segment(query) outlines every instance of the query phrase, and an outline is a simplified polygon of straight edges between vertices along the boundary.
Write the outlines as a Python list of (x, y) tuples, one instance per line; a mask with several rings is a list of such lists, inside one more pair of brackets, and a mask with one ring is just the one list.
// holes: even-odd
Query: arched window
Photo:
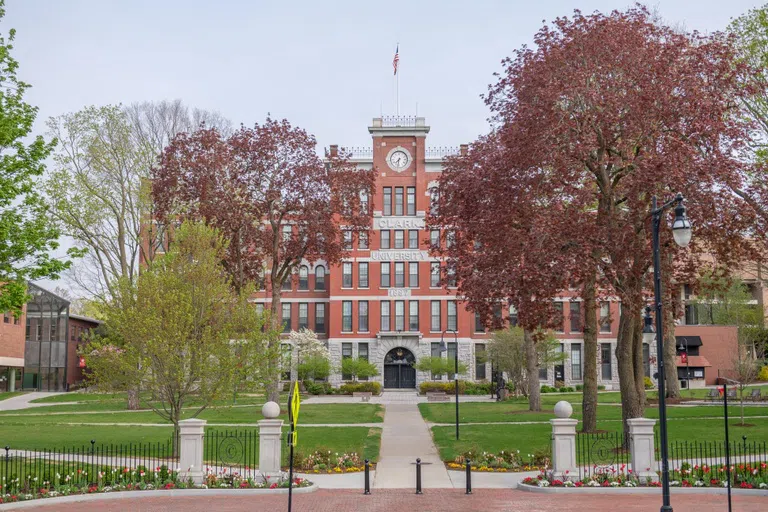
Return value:
[(324, 266), (320, 265), (315, 268), (315, 290), (326, 290), (325, 284), (325, 280), (326, 270)]
[(308, 279), (308, 268), (306, 265), (302, 265), (299, 270), (299, 290), (309, 290)]

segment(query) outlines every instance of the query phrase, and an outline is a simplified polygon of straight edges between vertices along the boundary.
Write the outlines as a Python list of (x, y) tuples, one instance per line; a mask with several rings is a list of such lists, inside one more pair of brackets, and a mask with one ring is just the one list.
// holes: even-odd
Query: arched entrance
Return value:
[(401, 347), (397, 347), (389, 351), (384, 358), (384, 388), (401, 388), (411, 389), (416, 387), (416, 373), (413, 367), (415, 360), (413, 353), (409, 350)]

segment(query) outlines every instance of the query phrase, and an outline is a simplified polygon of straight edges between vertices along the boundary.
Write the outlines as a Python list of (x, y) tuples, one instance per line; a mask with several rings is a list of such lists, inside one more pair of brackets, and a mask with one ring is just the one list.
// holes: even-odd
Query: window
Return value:
[(574, 343), (570, 345), (571, 349), (571, 380), (582, 380), (582, 359), (581, 357), (582, 353), (581, 349), (582, 345), (579, 343)]
[(482, 380), (486, 379), (486, 348), (484, 344), (475, 344), (475, 380)]
[(392, 207), (391, 209), (392, 201), (392, 187), (383, 187), (383, 215), (388, 216), (392, 215)]
[(405, 314), (405, 310), (404, 312), (405, 305), (404, 301), (395, 301), (395, 331), (399, 332), (404, 330)]
[(475, 324), (474, 331), (477, 333), (484, 333), (485, 331), (485, 327), (483, 319), (478, 313), (475, 313), (474, 316), (475, 320)]
[(292, 236), (292, 226), (287, 224), (282, 226), (283, 243), (284, 242), (288, 242), (291, 240)]
[(414, 288), (418, 288), (419, 284), (418, 272), (419, 264), (418, 262), (409, 262), (409, 281), (408, 286)]
[(555, 302), (554, 307), (556, 311), (554, 321), (555, 326), (555, 331), (560, 333), (564, 332), (563, 319), (564, 321), (563, 308), (563, 302)]
[(446, 287), (457, 287), (456, 271), (455, 264), (452, 260), (446, 264)]
[(394, 212), (396, 216), (403, 216), (403, 187), (395, 187), (395, 210)]
[(315, 268), (315, 290), (325, 290), (325, 267), (321, 265)]
[(608, 381), (612, 380), (611, 348), (611, 343), (601, 343), (601, 377), (603, 381)]
[(287, 333), (291, 331), (292, 324), (291, 319), (291, 303), (282, 303), (282, 312), (281, 321), (283, 324), (283, 332)]
[[(347, 359), (351, 359), (353, 354), (353, 350), (352, 343), (342, 343), (342, 360)], [(348, 374), (343, 374), (342, 377), (343, 380), (349, 380), (353, 377)]]
[(343, 230), (342, 234), (343, 236), (343, 246), (344, 250), (349, 251), (353, 250), (353, 234), (351, 230)]
[(416, 332), (414, 331), (419, 331), (419, 306), (418, 301), (412, 299), (409, 303), (409, 331)]
[(408, 233), (408, 248), (411, 249), (418, 249), (418, 231), (416, 230), (409, 230)]
[(352, 332), (352, 301), (342, 301), (342, 332)]
[(581, 303), (576, 301), (570, 301), (570, 332), (581, 332), (582, 328), (581, 323)]
[(403, 249), (404, 247), (404, 233), (406, 233), (402, 230), (395, 230), (395, 235), (394, 248), (397, 249)]
[(510, 327), (514, 327), (517, 326), (518, 322), (518, 315), (516, 310), (513, 305), (512, 307), (510, 304), (509, 313), (509, 323)]
[(391, 286), (390, 277), (390, 262), (382, 262), (380, 270), (380, 286), (383, 288), (387, 288)]
[(685, 307), (685, 325), (699, 325), (698, 316), (698, 312), (697, 305), (693, 304), (686, 304)]
[(368, 288), (369, 286), (368, 272), (369, 266), (369, 262), (358, 262), (358, 288)]
[(326, 333), (325, 324), (325, 303), (315, 303), (315, 333)]
[(308, 303), (299, 303), (299, 309), (298, 328), (300, 329), (308, 327)]
[(369, 208), (368, 191), (366, 190), (361, 190), (360, 193), (360, 209), (362, 214), (368, 213), (369, 215)]
[(309, 290), (308, 275), (308, 266), (302, 265), (299, 270), (299, 290)]
[(648, 343), (643, 343), (643, 358), (644, 376), (651, 378), (650, 365), (650, 347)]
[(447, 330), (452, 331), (457, 331), (457, 301), (447, 301)]
[(431, 319), (430, 330), (433, 332), (437, 332), (441, 331), (441, 306), (440, 301), (431, 301)]
[(406, 215), (416, 215), (416, 205), (415, 198), (416, 196), (415, 187), (407, 187), (406, 194)]
[(437, 215), (438, 212), (439, 194), (437, 187), (430, 188), (430, 214), (433, 216)]
[(602, 302), (600, 306), (600, 332), (609, 333), (611, 332), (610, 303), (609, 302)]
[(446, 248), (450, 248), (454, 247), (455, 243), (456, 236), (455, 231), (451, 230), (450, 230), (446, 232)]
[(358, 331), (363, 332), (368, 332), (368, 301), (358, 301)]
[(391, 327), (390, 322), (390, 301), (382, 301), (380, 306), (381, 310), (381, 331), (385, 332), (389, 332)]
[[(457, 347), (457, 342), (448, 342), (447, 345), (447, 357), (449, 361), (454, 361), (456, 357)], [(455, 373), (451, 372), (447, 374), (449, 380), (453, 380), (455, 377)]]
[(292, 282), (293, 276), (292, 274), (288, 274), (282, 284), (281, 289), (286, 291), (290, 291), (292, 288)]
[(430, 230), (430, 245), (435, 248), (439, 248), (440, 246), (440, 231), (441, 230), (438, 229), (434, 230)]
[(352, 288), (353, 284), (352, 271), (352, 262), (343, 262), (342, 267), (342, 288)]
[(264, 304), (262, 303), (256, 303), (255, 306), (255, 310), (257, 315), (259, 316), (263, 315), (264, 309)]
[(394, 287), (405, 287), (405, 262), (395, 262), (395, 282)]
[(10, 320), (10, 313), (6, 312), (5, 314), (4, 312), (4, 323), (11, 323)]
[(369, 248), (368, 241), (368, 236), (369, 236), (367, 231), (363, 231), (358, 233), (358, 249), (361, 250), (366, 250)]
[[(436, 358), (441, 358), (440, 345), (438, 342), (434, 342), (432, 343), (431, 344), (431, 357)], [(437, 374), (433, 373), (432, 375), (432, 379), (435, 380), (441, 380), (442, 376), (441, 374)]]
[(389, 249), (390, 247), (390, 231), (388, 230), (384, 230), (380, 231), (380, 248), (383, 249)]
[(430, 262), (430, 287), (439, 287), (440, 283), (440, 262)]
[(548, 370), (546, 366), (540, 363), (539, 372), (539, 380), (544, 380), (545, 382), (548, 378)]
[[(369, 360), (369, 356), (368, 343), (358, 343), (358, 358), (367, 361)], [(368, 376), (364, 377), (358, 377), (358, 379), (364, 381), (368, 380)]]

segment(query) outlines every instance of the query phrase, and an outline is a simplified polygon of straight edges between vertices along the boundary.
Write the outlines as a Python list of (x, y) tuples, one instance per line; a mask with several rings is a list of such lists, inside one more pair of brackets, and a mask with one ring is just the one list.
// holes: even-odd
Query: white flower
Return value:
[(563, 483), (564, 487), (574, 487), (574, 482), (570, 481), (571, 480), (567, 480)]
[(585, 485), (593, 487), (599, 487), (600, 485), (597, 481), (593, 480), (591, 480)]
[(768, 489), (768, 483), (760, 483), (759, 486), (760, 489)]
[(109, 486), (106, 486), (103, 488), (103, 492), (110, 492), (112, 489), (113, 488)]
[(672, 481), (668, 484), (672, 487), (675, 487), (680, 486), (680, 482), (676, 480)]
[(630, 481), (626, 481), (625, 484), (626, 487), (634, 487), (637, 485), (634, 482)]
[(550, 485), (548, 481), (543, 479), (538, 481), (538, 486), (541, 487), (547, 487)]
[(610, 486), (613, 487), (618, 487), (620, 485), (618, 481), (614, 481), (610, 483)]
[(208, 486), (206, 484), (202, 484), (201, 487), (203, 489), (208, 489)]
[(705, 485), (703, 481), (699, 480), (697, 480), (694, 484), (695, 487), (703, 487)]

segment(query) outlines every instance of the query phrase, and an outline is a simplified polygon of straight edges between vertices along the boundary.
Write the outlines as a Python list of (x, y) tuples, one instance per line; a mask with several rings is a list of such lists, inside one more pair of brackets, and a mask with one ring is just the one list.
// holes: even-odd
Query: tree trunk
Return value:
[(140, 410), (139, 391), (137, 387), (127, 389), (127, 404), (128, 410)]
[(595, 274), (591, 274), (584, 284), (582, 296), (584, 301), (584, 330), (583, 334), (584, 344), (584, 351), (582, 359), (583, 383), (582, 412), (583, 410), (582, 431), (587, 432), (593, 432), (597, 430), (597, 408), (598, 402), (597, 389), (597, 333), (598, 329), (596, 295), (595, 288)]
[(539, 373), (539, 363), (533, 336), (527, 328), (524, 332), (524, 340), (526, 359), (526, 368), (528, 388), (528, 392), (529, 410), (534, 411), (541, 411), (541, 400), (538, 371)]
[(645, 379), (645, 373), (643, 355), (643, 319), (638, 315), (633, 334), (633, 352), (634, 382), (638, 398), (638, 402), (642, 416), (644, 415), (644, 411), (646, 404)]
[[(266, 390), (267, 400), (279, 403), (280, 365), (280, 340), (279, 334), (275, 337), (270, 337), (268, 347)], [(281, 311), (281, 291), (282, 283), (275, 283), (273, 279), (271, 286), (272, 297), (270, 321), (274, 332), (278, 333), (282, 332)]]
[(663, 351), (665, 370), (666, 398), (681, 398), (678, 376), (675, 360), (676, 354), (676, 344), (674, 314), (671, 307), (667, 307), (664, 312), (664, 325), (665, 337)]
[(633, 353), (634, 337), (634, 332), (640, 323), (639, 314), (632, 313), (631, 308), (625, 307), (620, 318), (616, 350), (622, 407), (622, 413), (623, 429), (625, 433), (629, 432), (627, 420), (631, 418), (642, 417), (643, 411), (642, 403), (638, 394), (635, 379), (635, 369)]

